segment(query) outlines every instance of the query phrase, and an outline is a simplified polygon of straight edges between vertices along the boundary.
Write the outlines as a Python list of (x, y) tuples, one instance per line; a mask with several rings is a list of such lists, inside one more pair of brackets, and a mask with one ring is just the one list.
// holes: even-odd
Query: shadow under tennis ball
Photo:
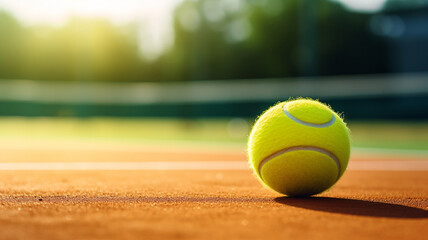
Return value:
[(423, 209), (396, 204), (370, 201), (353, 199), (351, 199), (320, 197), (296, 198), (286, 197), (279, 197), (274, 199), (275, 202), (285, 205), (306, 209), (340, 214), (375, 217), (398, 218), (428, 218), (428, 211)]

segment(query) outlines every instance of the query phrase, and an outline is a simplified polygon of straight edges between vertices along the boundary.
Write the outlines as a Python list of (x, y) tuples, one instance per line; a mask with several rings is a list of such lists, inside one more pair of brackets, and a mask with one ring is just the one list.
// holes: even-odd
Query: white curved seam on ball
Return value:
[(328, 127), (334, 124), (336, 118), (334, 114), (332, 114), (332, 118), (329, 122), (321, 124), (309, 123), (301, 120), (292, 115), (288, 110), (287, 107), (289, 103), (286, 103), (283, 108), (283, 112), (292, 120), (300, 124), (311, 127), (322, 128)]
[(298, 151), (305, 150), (318, 152), (325, 155), (329, 156), (335, 163), (338, 169), (338, 172), (337, 176), (336, 181), (339, 179), (341, 171), (341, 165), (339, 159), (331, 152), (322, 148), (311, 146), (294, 146), (296, 147), (292, 147), (286, 148), (272, 154), (261, 161), (257, 169), (260, 177), (262, 178), (262, 173), (261, 171), (264, 165), (271, 160), (283, 154), (295, 151)]

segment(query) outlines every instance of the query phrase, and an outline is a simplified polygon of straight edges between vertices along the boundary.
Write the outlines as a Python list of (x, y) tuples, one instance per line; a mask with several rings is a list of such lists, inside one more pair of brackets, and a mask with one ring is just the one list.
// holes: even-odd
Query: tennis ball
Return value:
[(259, 179), (268, 187), (280, 193), (290, 196), (309, 196), (323, 192), (335, 184), (343, 174), (347, 166), (350, 155), (350, 141), (348, 129), (342, 118), (326, 105), (311, 99), (298, 99), (279, 103), (266, 111), (257, 120), (250, 134), (248, 145), (249, 161)]

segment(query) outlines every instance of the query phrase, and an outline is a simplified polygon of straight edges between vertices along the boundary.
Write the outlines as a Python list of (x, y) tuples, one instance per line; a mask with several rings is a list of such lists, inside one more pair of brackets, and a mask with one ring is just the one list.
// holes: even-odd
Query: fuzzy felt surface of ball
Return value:
[(265, 111), (258, 119), (253, 127), (249, 137), (248, 146), (249, 161), (257, 177), (268, 187), (280, 193), (290, 196), (308, 196), (320, 193), (328, 189), (338, 181), (345, 171), (350, 157), (350, 140), (349, 131), (343, 119), (328, 106), (318, 101), (310, 99), (297, 99), (279, 103)]

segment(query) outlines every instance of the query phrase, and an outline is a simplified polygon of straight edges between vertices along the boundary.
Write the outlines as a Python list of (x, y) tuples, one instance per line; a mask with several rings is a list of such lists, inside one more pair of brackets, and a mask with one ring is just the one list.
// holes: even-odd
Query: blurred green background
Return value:
[[(323, 0), (310, 1), (306, 0), (164, 0), (162, 5), (145, 1), (66, 1), (10, 1), (2, 0), (0, 4), (0, 79), (25, 79), (49, 81), (150, 82), (232, 79), (280, 78), (304, 76), (366, 74), (427, 71), (427, 63), (417, 54), (410, 67), (395, 54), (404, 57), (405, 53), (394, 53), (410, 42), (398, 43), (407, 34), (419, 34), (419, 42), (426, 42), (426, 27), (427, 0), (375, 0), (369, 1), (345, 0), (341, 1)], [(426, 50), (426, 43), (421, 46), (416, 50)], [(411, 28), (422, 28), (417, 32)]]
[(130, 140), (177, 140), (199, 142), (229, 142), (244, 146), (248, 132), (256, 116), (276, 102), (299, 96), (316, 98), (331, 105), (336, 111), (343, 113), (351, 128), (355, 146), (368, 147), (414, 149), (428, 149), (428, 30), (428, 0), (422, 0), (185, 0), (140, 1), (56, 0), (0, 0), (0, 117), (0, 135), (9, 138), (17, 137), (52, 138), (70, 137), (75, 138)]

